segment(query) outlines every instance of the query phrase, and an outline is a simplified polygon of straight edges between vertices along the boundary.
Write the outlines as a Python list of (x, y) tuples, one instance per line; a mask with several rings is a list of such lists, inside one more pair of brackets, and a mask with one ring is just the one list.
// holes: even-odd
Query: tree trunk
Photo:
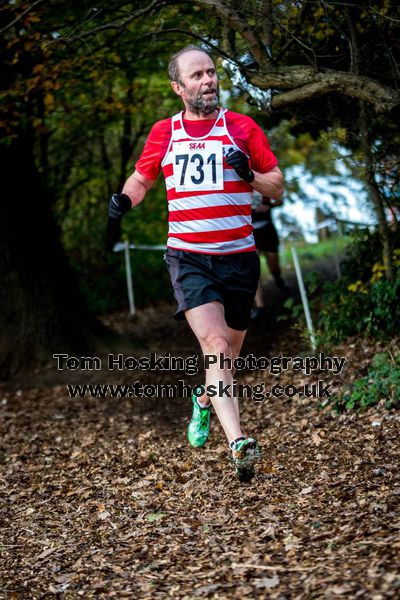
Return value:
[[(360, 99), (359, 102), (360, 112), (359, 119), (360, 141), (360, 147), (363, 155), (365, 167), (364, 178), (368, 189), (369, 195), (373, 203), (377, 217), (380, 236), (382, 244), (382, 255), (386, 276), (388, 280), (393, 280), (393, 263), (392, 259), (390, 234), (384, 208), (384, 200), (377, 184), (375, 175), (375, 171), (368, 126), (367, 108), (364, 100)], [(358, 7), (351, 7), (348, 4), (345, 8), (349, 33), (349, 44), (351, 56), (351, 69), (357, 76), (360, 71), (360, 53), (357, 30), (355, 26), (355, 19), (359, 16), (359, 12), (353, 13), (352, 8), (355, 8), (358, 12)]]
[(360, 127), (360, 146), (364, 156), (365, 170), (364, 176), (370, 197), (373, 203), (377, 217), (380, 236), (382, 244), (382, 256), (385, 269), (386, 278), (389, 280), (394, 280), (391, 242), (390, 233), (384, 209), (384, 200), (377, 184), (375, 177), (375, 172), (373, 158), (368, 133), (368, 129), (366, 111), (364, 103), (360, 101), (360, 115), (359, 119)]
[(62, 248), (57, 227), (52, 214), (49, 195), (44, 186), (34, 160), (32, 131), (19, 131), (20, 135), (14, 137), (9, 145), (0, 144), (0, 162), (4, 174), (2, 182), (3, 198), (0, 204), (0, 278), (1, 282), (0, 339), (0, 378), (7, 378), (20, 370), (51, 359), (54, 352), (88, 351), (92, 334), (100, 331), (100, 327), (87, 311), (79, 293), (77, 285)]

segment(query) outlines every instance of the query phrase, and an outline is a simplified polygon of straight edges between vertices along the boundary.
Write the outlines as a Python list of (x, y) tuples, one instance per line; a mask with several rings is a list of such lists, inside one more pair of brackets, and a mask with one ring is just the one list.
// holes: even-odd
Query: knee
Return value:
[(204, 338), (202, 345), (205, 354), (213, 354), (218, 356), (222, 354), (226, 357), (232, 357), (232, 350), (229, 342), (227, 338), (222, 334), (217, 334), (213, 333)]

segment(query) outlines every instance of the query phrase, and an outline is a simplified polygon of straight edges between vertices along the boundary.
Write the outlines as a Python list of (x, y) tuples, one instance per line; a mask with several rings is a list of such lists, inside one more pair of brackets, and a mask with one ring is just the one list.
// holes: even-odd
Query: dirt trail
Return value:
[[(260, 441), (264, 455), (252, 484), (239, 484), (233, 476), (226, 444), (215, 418), (206, 448), (197, 451), (187, 446), (186, 428), (190, 412), (190, 401), (178, 397), (170, 400), (67, 398), (66, 373), (54, 374), (54, 366), (9, 388), (1, 387), (0, 488), (1, 497), (0, 598), (184, 598), (278, 598), (399, 598), (400, 592), (399, 556), (400, 552), (399, 519), (400, 478), (398, 466), (400, 417), (389, 413), (338, 416), (320, 409), (318, 399), (268, 400), (257, 404), (249, 398), (241, 403), (244, 427)], [(170, 305), (140, 312), (135, 322), (116, 314), (107, 320), (128, 337), (120, 352), (136, 355), (154, 353), (190, 356), (196, 345), (185, 324), (176, 324), (170, 317)], [(304, 349), (298, 335), (284, 322), (275, 321), (281, 299), (271, 290), (268, 317), (251, 325), (243, 354), (292, 356)], [(182, 373), (87, 372), (85, 382), (130, 383), (133, 377), (143, 382), (168, 383), (183, 377)], [(260, 380), (300, 385), (305, 379), (304, 373), (290, 371), (274, 379), (268, 372), (247, 371), (239, 374), (239, 381), (253, 383)], [(339, 386), (342, 381), (325, 372), (316, 376)], [(347, 351), (355, 357), (364, 351), (357, 346)], [(77, 382), (76, 373), (68, 379)]]

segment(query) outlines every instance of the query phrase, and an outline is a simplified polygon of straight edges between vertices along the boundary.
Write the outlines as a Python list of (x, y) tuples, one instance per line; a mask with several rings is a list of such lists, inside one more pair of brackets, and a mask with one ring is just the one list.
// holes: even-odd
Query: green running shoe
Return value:
[(188, 439), (191, 446), (196, 447), (202, 447), (206, 442), (208, 438), (210, 429), (210, 412), (211, 406), (204, 408), (200, 407), (197, 401), (197, 397), (193, 393), (192, 397), (193, 409), (191, 420), (188, 427)]
[(252, 438), (246, 438), (235, 443), (234, 447), (232, 449), (232, 456), (235, 467), (235, 472), (241, 482), (248, 482), (255, 476), (254, 463), (260, 458), (260, 451), (257, 442)]

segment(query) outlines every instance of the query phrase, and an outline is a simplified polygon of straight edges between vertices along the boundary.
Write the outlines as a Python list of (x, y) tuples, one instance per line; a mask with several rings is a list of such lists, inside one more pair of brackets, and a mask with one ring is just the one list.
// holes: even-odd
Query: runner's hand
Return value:
[(109, 205), (109, 218), (113, 219), (117, 219), (121, 218), (124, 214), (126, 212), (132, 208), (132, 204), (130, 198), (125, 194), (113, 194), (110, 200)]
[(226, 156), (226, 161), (229, 165), (233, 167), (236, 172), (245, 182), (250, 183), (254, 180), (254, 174), (249, 165), (249, 161), (247, 157), (244, 153), (239, 150), (237, 150), (230, 153)]
[(111, 252), (120, 236), (120, 224), (123, 214), (132, 208), (132, 203), (128, 196), (124, 194), (114, 194), (110, 200), (108, 210), (108, 219), (106, 235), (106, 250)]

